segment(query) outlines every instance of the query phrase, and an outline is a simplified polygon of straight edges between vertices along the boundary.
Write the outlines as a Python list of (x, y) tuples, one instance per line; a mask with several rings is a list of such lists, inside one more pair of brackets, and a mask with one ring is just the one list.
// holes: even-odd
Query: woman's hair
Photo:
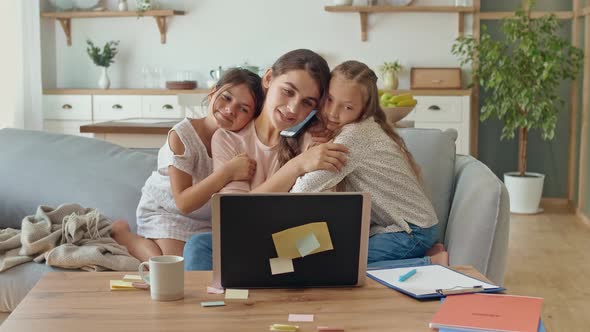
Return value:
[[(305, 70), (317, 84), (320, 94), (320, 100), (323, 98), (328, 89), (330, 78), (330, 71), (326, 60), (316, 53), (307, 49), (297, 49), (284, 54), (272, 65), (272, 77), (276, 77), (284, 74), (290, 71), (297, 70)], [(299, 137), (288, 138), (280, 136), (278, 158), (281, 166), (300, 153)]]
[(208, 94), (206, 99), (210, 101), (213, 95), (218, 92), (220, 93), (232, 87), (243, 84), (247, 86), (254, 100), (254, 117), (257, 117), (261, 111), (265, 96), (262, 86), (261, 77), (254, 73), (248, 70), (239, 68), (232, 68), (227, 71), (217, 82)]
[(366, 64), (353, 60), (344, 62), (337, 66), (332, 71), (332, 76), (342, 75), (345, 79), (355, 82), (362, 87), (364, 91), (365, 102), (361, 115), (356, 122), (359, 122), (368, 118), (373, 117), (383, 130), (399, 147), (405, 158), (411, 167), (417, 177), (421, 182), (420, 168), (407, 147), (402, 137), (395, 131), (393, 127), (386, 122), (386, 115), (379, 105), (379, 101), (377, 83), (378, 78), (374, 72)]

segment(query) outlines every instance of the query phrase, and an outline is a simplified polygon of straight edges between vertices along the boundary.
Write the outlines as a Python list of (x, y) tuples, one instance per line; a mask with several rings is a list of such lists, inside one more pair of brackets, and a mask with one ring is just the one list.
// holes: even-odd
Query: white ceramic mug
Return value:
[[(150, 285), (151, 299), (159, 301), (169, 301), (178, 300), (184, 298), (184, 258), (179, 256), (170, 255), (164, 256), (155, 256), (150, 258), (148, 262), (142, 262), (139, 266), (138, 271), (141, 278)], [(149, 265), (149, 279), (145, 274), (144, 266)]]

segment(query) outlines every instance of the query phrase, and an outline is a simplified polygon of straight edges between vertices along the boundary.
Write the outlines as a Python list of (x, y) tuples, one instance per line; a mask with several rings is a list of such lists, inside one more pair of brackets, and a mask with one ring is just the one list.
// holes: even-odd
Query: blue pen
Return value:
[(417, 270), (416, 269), (412, 269), (412, 270), (403, 275), (402, 274), (399, 278), (399, 282), (403, 282), (410, 278), (411, 277), (416, 274)]

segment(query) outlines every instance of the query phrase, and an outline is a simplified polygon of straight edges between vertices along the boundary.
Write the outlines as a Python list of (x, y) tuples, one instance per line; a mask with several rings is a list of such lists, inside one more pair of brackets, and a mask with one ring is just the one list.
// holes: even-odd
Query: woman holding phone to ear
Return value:
[[(321, 56), (307, 49), (299, 49), (287, 53), (280, 57), (264, 75), (262, 81), (266, 96), (260, 116), (238, 132), (220, 130), (215, 133), (212, 140), (213, 169), (221, 167), (235, 156), (244, 153), (250, 158), (256, 160), (256, 171), (251, 181), (235, 181), (228, 183), (221, 191), (234, 193), (276, 191), (266, 189), (273, 185), (272, 177), (279, 169), (286, 168), (291, 172), (301, 175), (318, 169), (339, 170), (344, 166), (346, 149), (343, 145), (330, 143), (324, 144), (322, 149), (317, 149), (300, 157), (290, 159), (299, 153), (289, 145), (286, 138), (281, 138), (280, 132), (301, 122), (315, 109), (319, 108), (324, 95), (327, 91), (330, 78), (330, 71), (327, 63)], [(184, 249), (185, 270), (211, 270), (212, 263), (211, 233), (201, 233), (190, 238)]]

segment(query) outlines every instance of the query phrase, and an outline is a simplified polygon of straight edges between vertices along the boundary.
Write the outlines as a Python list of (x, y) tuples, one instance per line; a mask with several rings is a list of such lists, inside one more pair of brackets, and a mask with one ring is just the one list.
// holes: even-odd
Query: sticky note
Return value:
[(309, 234), (302, 238), (298, 240), (297, 239), (296, 245), (299, 252), (302, 257), (304, 257), (308, 255), (320, 247), (320, 244), (317, 239), (314, 233), (309, 233)]
[(122, 280), (125, 281), (132, 282), (136, 281), (143, 282), (142, 278), (138, 275), (125, 275)]
[(248, 290), (246, 289), (226, 289), (225, 292), (225, 299), (248, 299)]
[(222, 294), (224, 293), (224, 289), (208, 286), (207, 289), (207, 293), (212, 294)]
[(273, 331), (297, 331), (299, 327), (299, 326), (292, 325), (278, 324), (273, 324), (271, 325), (270, 326), (270, 330)]
[(270, 262), (271, 271), (272, 275), (294, 272), (294, 269), (292, 259), (286, 258), (276, 257), (278, 258), (272, 258), (269, 260)]
[(128, 282), (121, 280), (110, 280), (110, 290), (116, 291), (123, 290), (135, 290), (138, 288), (135, 288), (132, 284), (132, 282)]
[(312, 314), (289, 314), (288, 319), (288, 321), (293, 322), (313, 322), (314, 320), (314, 315)]
[(223, 301), (209, 301), (207, 302), (201, 302), (201, 306), (204, 307), (210, 307), (221, 306), (225, 306), (225, 302)]
[(334, 249), (326, 222), (315, 222), (291, 228), (272, 234), (273, 241), (277, 252), (277, 256), (283, 258), (290, 258), (292, 259), (302, 257), (297, 246), (297, 242), (312, 233), (313, 233), (320, 245), (320, 247), (307, 254), (313, 254)]

